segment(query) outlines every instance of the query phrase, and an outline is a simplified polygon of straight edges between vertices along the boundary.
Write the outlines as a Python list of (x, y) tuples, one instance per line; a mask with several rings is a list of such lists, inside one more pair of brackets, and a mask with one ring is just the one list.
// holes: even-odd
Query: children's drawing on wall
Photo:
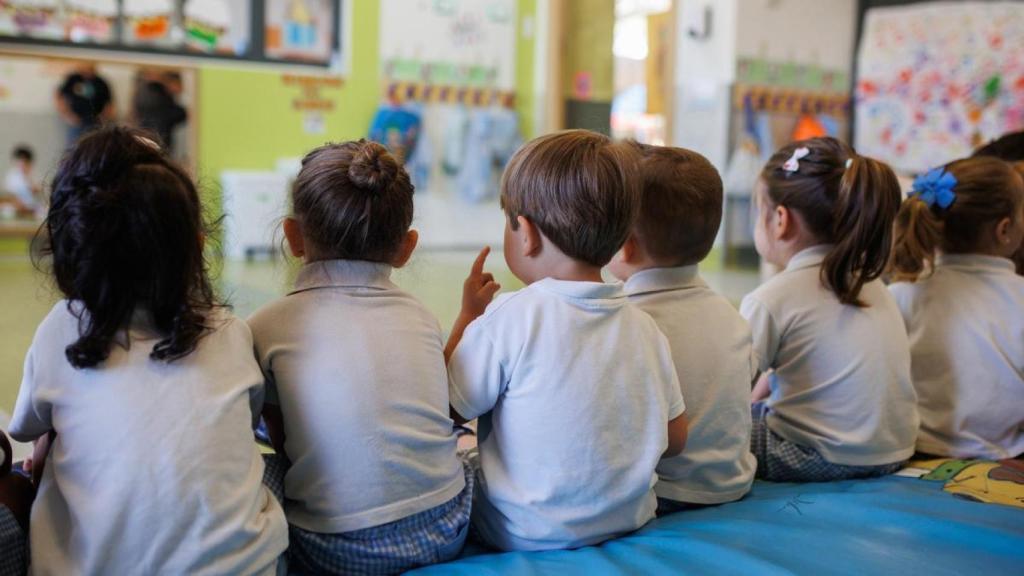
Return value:
[(249, 46), (249, 39), (250, 3), (246, 0), (190, 0), (185, 3), (183, 11), (183, 23), (186, 45), (189, 49), (203, 52), (236, 55), (245, 55)]
[(55, 39), (62, 39), (64, 35), (64, 27), (60, 17), (59, 0), (10, 0), (0, 2), (0, 34), (18, 35), (36, 38)]
[(864, 154), (887, 159), (896, 169), (914, 173), (971, 153), (974, 148), (1006, 132), (1024, 128), (1024, 20), (1024, 4), (1005, 2), (965, 2), (961, 3), (876, 9), (868, 12), (860, 50), (857, 92), (856, 147)]
[(66, 39), (71, 42), (82, 43), (108, 43), (114, 41), (114, 25), (118, 15), (118, 8), (116, 0), (65, 0), (65, 11)]
[(174, 0), (123, 0), (123, 39), (127, 44), (167, 45), (171, 43), (171, 31), (175, 10)]
[(271, 58), (326, 63), (331, 59), (332, 53), (331, 43), (333, 26), (334, 10), (330, 0), (267, 0), (265, 10), (265, 35), (266, 55)]
[(436, 86), (485, 87), (509, 90), (514, 87), (516, 22), (515, 0), (385, 0), (381, 2), (380, 35), (382, 71), (385, 79), (410, 82), (421, 82)]

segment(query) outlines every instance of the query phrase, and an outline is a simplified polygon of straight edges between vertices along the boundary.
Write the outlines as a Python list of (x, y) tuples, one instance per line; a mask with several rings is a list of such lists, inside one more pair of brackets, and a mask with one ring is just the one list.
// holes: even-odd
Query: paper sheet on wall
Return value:
[(386, 79), (437, 85), (481, 87), (514, 90), (516, 39), (516, 0), (381, 0), (380, 46), (383, 75)]
[(859, 53), (856, 111), (856, 146), (860, 153), (886, 160), (900, 171), (916, 173), (970, 154), (974, 148), (1006, 132), (1024, 128), (1024, 2), (960, 2), (869, 10)]

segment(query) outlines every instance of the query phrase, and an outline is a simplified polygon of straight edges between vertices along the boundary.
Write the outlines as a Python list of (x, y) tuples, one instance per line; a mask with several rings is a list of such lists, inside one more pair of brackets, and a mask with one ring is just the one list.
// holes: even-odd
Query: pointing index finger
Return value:
[(473, 275), (481, 275), (483, 272), (483, 267), (486, 260), (489, 254), (490, 250), (490, 246), (485, 246), (480, 252), (476, 258), (473, 264), (471, 271)]

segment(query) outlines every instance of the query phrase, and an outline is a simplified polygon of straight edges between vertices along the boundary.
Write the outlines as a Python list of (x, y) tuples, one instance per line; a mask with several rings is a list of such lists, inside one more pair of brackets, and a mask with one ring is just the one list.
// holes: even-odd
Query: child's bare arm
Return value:
[(279, 406), (272, 404), (264, 404), (262, 414), (272, 446), (277, 454), (284, 456), (285, 436), (283, 422), (283, 415)]
[(444, 352), (446, 362), (450, 360), (455, 349), (460, 341), (467, 326), (474, 320), (483, 314), (487, 307), (501, 287), (496, 283), (492, 274), (484, 272), (483, 267), (490, 250), (488, 246), (481, 250), (472, 266), (471, 271), (464, 283), (461, 311), (453, 326)]
[(668, 422), (668, 446), (662, 457), (668, 457), (677, 456), (683, 452), (687, 441), (688, 431), (688, 421), (685, 413)]
[(762, 373), (756, 381), (751, 394), (751, 401), (752, 403), (761, 401), (767, 398), (770, 393), (770, 388), (768, 375), (766, 373)]

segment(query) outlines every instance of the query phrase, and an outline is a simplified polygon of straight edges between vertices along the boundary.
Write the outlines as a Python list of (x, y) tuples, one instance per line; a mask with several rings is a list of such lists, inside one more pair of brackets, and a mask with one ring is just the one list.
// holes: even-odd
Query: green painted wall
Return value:
[(199, 73), (199, 177), (207, 187), (216, 182), (223, 169), (271, 169), (278, 158), (301, 155), (326, 141), (356, 138), (365, 134), (371, 117), (379, 101), (380, 87), (378, 60), (378, 26), (379, 4), (377, 0), (353, 2), (352, 49), (350, 74), (345, 78), (342, 89), (323, 89), (323, 95), (337, 96), (334, 110), (325, 114), (326, 134), (306, 134), (303, 127), (304, 112), (292, 110), (292, 101), (299, 93), (299, 88), (283, 84), (281, 71), (243, 70), (218, 67), (203, 67)]
[[(534, 97), (535, 41), (537, 30), (537, 0), (518, 0), (518, 14), (519, 24), (517, 30), (516, 65), (516, 74), (515, 78), (517, 91), (516, 108), (520, 116), (520, 128), (525, 140), (533, 137), (535, 95)], [(529, 37), (524, 36), (524, 22), (527, 18), (532, 21), (532, 32)]]
[(563, 84), (565, 98), (574, 99), (574, 81), (577, 73), (586, 72), (590, 74), (592, 91), (588, 100), (595, 101), (608, 102), (612, 101), (614, 89), (612, 48), (615, 18), (615, 0), (569, 0), (566, 13), (566, 29)]
[[(326, 141), (346, 140), (364, 136), (381, 97), (382, 82), (380, 77), (378, 40), (380, 7), (378, 0), (357, 0), (352, 4), (352, 44), (351, 67), (341, 89), (323, 89), (322, 95), (336, 97), (334, 110), (325, 114), (326, 134), (306, 134), (303, 127), (304, 113), (292, 109), (292, 101), (300, 90), (282, 83), (282, 71), (259, 71), (210, 66), (199, 71), (199, 176), (204, 188), (212, 192), (211, 202), (215, 205), (220, 171), (227, 169), (272, 169), (278, 158), (299, 156)], [(533, 106), (534, 40), (523, 36), (522, 19), (536, 17), (536, 0), (518, 0), (519, 21), (516, 52), (517, 108), (522, 116), (524, 136), (531, 136)]]

